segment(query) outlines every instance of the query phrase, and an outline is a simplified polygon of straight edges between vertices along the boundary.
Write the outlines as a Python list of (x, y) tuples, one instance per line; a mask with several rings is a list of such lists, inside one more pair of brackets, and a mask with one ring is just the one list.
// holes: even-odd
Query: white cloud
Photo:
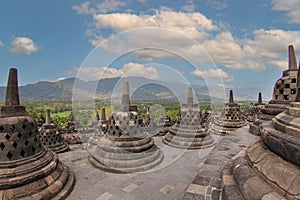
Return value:
[[(175, 11), (168, 8), (162, 7), (152, 15), (140, 13), (140, 14), (121, 13), (99, 14), (92, 15), (94, 22), (94, 28), (86, 32), (90, 37), (89, 42), (95, 46), (106, 39), (106, 38), (100, 34), (104, 28), (110, 30), (113, 34), (137, 28), (145, 28), (145, 31), (140, 31), (126, 35), (127, 38), (118, 38), (117, 36), (113, 39), (110, 38), (111, 42), (102, 46), (106, 50), (114, 53), (118, 53), (125, 49), (134, 49), (135, 46), (142, 47), (156, 46), (163, 47), (171, 47), (176, 52), (180, 52), (182, 56), (187, 56), (194, 59), (193, 61), (198, 61), (202, 64), (208, 64), (205, 59), (209, 59), (199, 55), (199, 46), (183, 41), (182, 35), (192, 38), (205, 48), (213, 59), (215, 63), (234, 70), (240, 70), (245, 69), (257, 71), (263, 71), (269, 68), (287, 69), (287, 46), (292, 43), (296, 48), (300, 46), (300, 31), (292, 31), (276, 29), (260, 29), (251, 31), (243, 38), (237, 38), (232, 35), (230, 26), (223, 23), (217, 23), (207, 17), (199, 12), (193, 12), (187, 13), (180, 11)], [(150, 61), (154, 58), (161, 58), (177, 56), (169, 52), (150, 49), (146, 50), (134, 51), (141, 59)], [(174, 34), (169, 31), (163, 31), (155, 33), (149, 31), (144, 27), (154, 27), (167, 28), (177, 33)], [(219, 9), (223, 9), (227, 6), (225, 1), (211, 1), (210, 5), (218, 5)], [(296, 4), (282, 4), (280, 9), (286, 9)]]
[(209, 69), (207, 70), (202, 71), (198, 70), (194, 70), (194, 71), (190, 73), (192, 74), (196, 77), (200, 79), (208, 80), (212, 80), (220, 78), (222, 78), (224, 82), (232, 82), (234, 81), (234, 77), (228, 74), (221, 69)]
[(139, 0), (137, 1), (143, 4), (146, 4), (147, 2), (147, 0)]
[(115, 0), (105, 0), (105, 1), (97, 5), (98, 11), (101, 13), (106, 13), (111, 11), (115, 11), (119, 9), (119, 8), (124, 6), (126, 5), (123, 1)]
[(182, 10), (188, 12), (193, 12), (195, 9), (195, 5), (193, 1), (194, 0), (188, 0), (186, 5), (182, 6), (181, 9)]
[(286, 31), (278, 29), (268, 30), (261, 29), (255, 30), (251, 33), (252, 38), (247, 38), (238, 40), (234, 38), (230, 32), (222, 32), (212, 39), (204, 42), (202, 44), (204, 47), (210, 54), (215, 62), (218, 64), (224, 65), (225, 67), (237, 70), (244, 69), (248, 69), (256, 71), (263, 71), (269, 68), (287, 69), (287, 48), (289, 44), (293, 44), (295, 48), (300, 47), (300, 31)]
[(96, 46), (100, 43), (106, 39), (107, 38), (102, 37), (104, 36), (99, 35), (95, 35), (93, 38), (88, 40), (91, 45)]
[(0, 42), (0, 47), (3, 46), (4, 46), (4, 44), (1, 40)]
[(72, 6), (73, 11), (74, 10), (79, 14), (89, 14), (90, 12), (89, 5), (90, 7), (90, 3), (91, 2), (87, 1), (85, 2), (78, 6), (79, 5), (76, 5)]
[(91, 3), (90, 1), (86, 1), (79, 5), (76, 5), (72, 6), (72, 9), (76, 11), (79, 14), (91, 14), (106, 13), (115, 11), (119, 10), (119, 8), (123, 7), (126, 5), (123, 1), (117, 0), (104, 0), (104, 2), (95, 4), (96, 3)]
[(272, 0), (272, 9), (278, 11), (282, 11), (287, 12), (287, 16), (291, 19), (290, 23), (300, 23), (300, 14), (299, 16), (300, 10), (300, 1), (298, 0)]
[(10, 51), (14, 53), (26, 54), (30, 54), (38, 51), (39, 49), (39, 48), (30, 38), (26, 37), (15, 37), (11, 42), (11, 47)]
[(157, 70), (153, 67), (151, 66), (147, 66), (147, 67), (143, 65), (142, 64), (129, 62), (129, 63), (122, 65), (124, 66), (120, 69), (101, 67), (92, 67), (72, 68), (70, 69), (65, 71), (65, 74), (77, 74), (78, 77), (84, 78), (90, 80), (96, 80), (108, 78), (123, 77), (144, 77), (150, 79), (156, 79), (158, 78), (158, 74)]
[(217, 10), (222, 10), (226, 8), (227, 7), (227, 3), (226, 5), (225, 0), (222, 1), (224, 2), (222, 2), (219, 0), (207, 0), (206, 3), (208, 5)]
[(60, 77), (62, 78), (58, 78), (54, 80), (43, 80), (41, 81), (54, 82), (52, 83), (62, 81), (66, 79), (65, 77)]
[(144, 77), (150, 79), (158, 79), (158, 73), (156, 69), (154, 67), (150, 66), (146, 67), (143, 65), (138, 63), (134, 63), (130, 62), (130, 63), (125, 64), (121, 70), (120, 71), (123, 75), (127, 77), (129, 76), (133, 76)]
[(102, 14), (94, 15), (95, 24), (96, 28), (111, 29), (115, 32), (119, 32), (129, 30), (135, 28), (150, 27), (152, 26), (166, 28), (170, 28), (193, 39), (200, 40), (206, 39), (210, 35), (206, 32), (219, 30), (218, 28), (213, 22), (213, 21), (207, 18), (202, 14), (197, 12), (191, 13), (178, 12), (162, 9), (157, 11), (156, 15), (139, 15), (127, 13), (122, 13)]

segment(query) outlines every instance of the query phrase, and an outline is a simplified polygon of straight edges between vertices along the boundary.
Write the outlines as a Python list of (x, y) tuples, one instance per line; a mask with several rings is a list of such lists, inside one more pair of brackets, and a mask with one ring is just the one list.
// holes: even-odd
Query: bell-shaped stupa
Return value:
[(288, 48), (288, 69), (283, 72), (283, 76), (277, 80), (274, 86), (272, 99), (270, 100), (268, 104), (260, 106), (260, 113), (254, 123), (250, 125), (250, 132), (256, 135), (260, 135), (261, 124), (266, 122), (286, 109), (289, 104), (296, 101), (297, 95), (299, 92), (297, 88), (297, 84), (298, 80), (297, 76), (299, 71), (296, 64), (296, 58), (293, 46), (291, 44)]
[(50, 110), (46, 110), (46, 118), (45, 122), (39, 130), (42, 144), (48, 148), (56, 153), (61, 153), (69, 150), (69, 146), (64, 140), (56, 124), (52, 123), (51, 124), (50, 114)]
[[(144, 131), (140, 125), (136, 116), (136, 106), (130, 105), (129, 90), (129, 83), (125, 81), (124, 85), (121, 105), (117, 107), (110, 117), (106, 134), (102, 137), (91, 140), (87, 148), (90, 154), (89, 159), (94, 166), (103, 170), (116, 173), (130, 173), (134, 172), (145, 171), (158, 165), (163, 160), (163, 155), (160, 149), (154, 144), (154, 140)], [(134, 112), (130, 111), (134, 110)]]
[(265, 107), (261, 109), (262, 113), (262, 114), (259, 118), (263, 120), (270, 120), (276, 115), (285, 110), (288, 105), (292, 102), (295, 102), (298, 91), (297, 90), (297, 76), (298, 72), (296, 58), (294, 48), (291, 44), (288, 48), (288, 69), (284, 71), (283, 70), (283, 74), (281, 78), (277, 80), (274, 86), (272, 99), (269, 102)]
[(27, 114), (24, 106), (20, 106), (18, 87), (17, 69), (12, 68), (10, 71), (6, 93), (6, 97), (5, 106), (0, 107), (0, 189), (1, 199), (64, 199), (72, 190), (75, 180), (73, 172), (69, 168), (59, 161), (58, 156), (50, 150), (45, 149), (40, 141), (40, 136), (37, 129), (37, 125), (34, 119)]
[(224, 108), (222, 109), (221, 116), (216, 118), (213, 120), (213, 124), (210, 130), (212, 133), (217, 134), (227, 134), (237, 129), (246, 125), (246, 123), (241, 113), (239, 105), (236, 103), (234, 103), (233, 92), (234, 91), (230, 90), (229, 101), (230, 102), (226, 103)]
[[(300, 101), (300, 93), (293, 99), (297, 102), (290, 102), (284, 111), (274, 117), (270, 121), (260, 124), (260, 130), (261, 136), (251, 145), (242, 151), (228, 162), (225, 167), (227, 172), (223, 177), (223, 192), (222, 197), (225, 199), (230, 199), (237, 196), (244, 197), (242, 198), (247, 200), (258, 199), (270, 199), (275, 200), (286, 199), (293, 200), (300, 199)], [(300, 85), (300, 73), (298, 73), (297, 81), (298, 85), (294, 86), (297, 91), (299, 91)]]
[(173, 126), (169, 128), (167, 134), (163, 137), (163, 142), (168, 145), (179, 148), (194, 149), (206, 148), (211, 146), (215, 144), (214, 140), (211, 134), (207, 131), (206, 127), (201, 124), (201, 112), (198, 106), (198, 104), (194, 104), (193, 99), (193, 92), (191, 86), (188, 90), (187, 104), (183, 104), (179, 114), (177, 122)]

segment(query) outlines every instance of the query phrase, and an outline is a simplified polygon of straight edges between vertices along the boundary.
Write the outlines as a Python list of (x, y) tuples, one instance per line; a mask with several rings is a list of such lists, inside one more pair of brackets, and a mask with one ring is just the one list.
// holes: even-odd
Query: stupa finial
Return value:
[(299, 61), (299, 65), (297, 79), (297, 89), (298, 87), (297, 91), (297, 95), (295, 100), (296, 102), (300, 102), (300, 63)]
[(97, 110), (96, 113), (95, 120), (98, 121), (100, 120), (99, 114)]
[(288, 66), (290, 70), (293, 69), (297, 69), (297, 65), (295, 53), (293, 45), (289, 45), (288, 50), (288, 58), (289, 66)]
[(123, 89), (122, 100), (121, 104), (122, 102), (122, 105), (130, 105), (129, 90), (129, 84), (128, 82), (124, 82)]
[(189, 87), (188, 90), (188, 94), (187, 105), (193, 105), (193, 94), (192, 87)]
[(230, 104), (234, 104), (233, 93), (233, 92), (234, 91), (230, 90), (229, 103)]
[(106, 121), (106, 112), (105, 108), (102, 108), (101, 113), (101, 120)]
[(51, 124), (50, 111), (48, 108), (46, 111), (46, 118), (45, 123), (46, 125), (50, 125)]
[(18, 80), (17, 69), (15, 68), (11, 68), (9, 74), (7, 85), (6, 94), (6, 98), (5, 105), (10, 106), (19, 106), (20, 104), (19, 95), (18, 84)]
[(262, 94), (263, 93), (259, 92), (258, 99), (258, 104), (262, 104)]

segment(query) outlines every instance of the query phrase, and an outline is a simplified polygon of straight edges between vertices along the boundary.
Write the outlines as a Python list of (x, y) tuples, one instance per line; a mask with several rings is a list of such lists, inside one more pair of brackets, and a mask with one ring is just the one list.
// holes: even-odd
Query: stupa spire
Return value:
[(46, 111), (46, 117), (45, 124), (47, 125), (51, 124), (50, 111), (48, 108)]
[(124, 82), (123, 89), (122, 100), (121, 104), (122, 102), (122, 105), (130, 105), (129, 90), (129, 84), (128, 82)]
[(297, 89), (298, 87), (297, 91), (297, 95), (295, 100), (296, 102), (300, 102), (300, 62), (299, 60), (299, 65), (297, 79)]
[(193, 94), (192, 87), (189, 87), (188, 90), (188, 96), (187, 101), (187, 105), (193, 105)]
[(5, 105), (10, 106), (19, 106), (20, 104), (19, 95), (18, 84), (18, 80), (17, 69), (15, 68), (11, 68), (9, 74), (8, 83), (7, 81), (6, 98)]
[(258, 99), (258, 104), (262, 104), (262, 94), (263, 93), (259, 92)]
[(233, 93), (233, 92), (234, 91), (230, 90), (229, 100), (229, 104), (234, 104)]
[(100, 119), (98, 111), (96, 111), (96, 115), (95, 120), (97, 121), (101, 120)]
[(101, 113), (101, 120), (106, 121), (106, 112), (105, 108), (102, 108)]
[(297, 65), (295, 53), (293, 45), (289, 45), (288, 50), (288, 58), (289, 66), (289, 70), (293, 69), (297, 69)]

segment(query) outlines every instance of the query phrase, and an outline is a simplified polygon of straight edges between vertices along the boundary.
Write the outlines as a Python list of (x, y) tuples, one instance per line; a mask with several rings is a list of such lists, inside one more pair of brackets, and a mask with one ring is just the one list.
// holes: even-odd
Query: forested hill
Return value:
[[(175, 101), (178, 97), (173, 93), (180, 94), (184, 99), (186, 94), (188, 86), (182, 83), (175, 83), (159, 81), (155, 83), (148, 79), (140, 77), (129, 77), (125, 78), (112, 78), (102, 79), (98, 82), (92, 81), (83, 81), (75, 78), (71, 78), (57, 81), (40, 81), (36, 83), (19, 87), (20, 95), (21, 100), (32, 101), (30, 100), (47, 101), (71, 101), (74, 87), (74, 82), (76, 81), (76, 90), (82, 97), (93, 98), (100, 100), (110, 99), (112, 93), (121, 92), (116, 90), (116, 86), (120, 87), (124, 81), (129, 81), (130, 87), (135, 84), (137, 85), (141, 84), (143, 86), (136, 89), (132, 95), (132, 100), (141, 101), (157, 101), (162, 100)], [(240, 100), (256, 100), (258, 91), (254, 88), (234, 88), (235, 99)], [(208, 90), (205, 86), (193, 85), (193, 87), (197, 95), (198, 100), (203, 101), (210, 101)], [(0, 87), (0, 101), (4, 101), (6, 87)], [(176, 91), (169, 90), (171, 87), (176, 89)], [(149, 83), (144, 86), (143, 83)], [(97, 88), (93, 89), (96, 84)], [(266, 95), (270, 97), (270, 94)], [(220, 98), (217, 95), (216, 98)]]

